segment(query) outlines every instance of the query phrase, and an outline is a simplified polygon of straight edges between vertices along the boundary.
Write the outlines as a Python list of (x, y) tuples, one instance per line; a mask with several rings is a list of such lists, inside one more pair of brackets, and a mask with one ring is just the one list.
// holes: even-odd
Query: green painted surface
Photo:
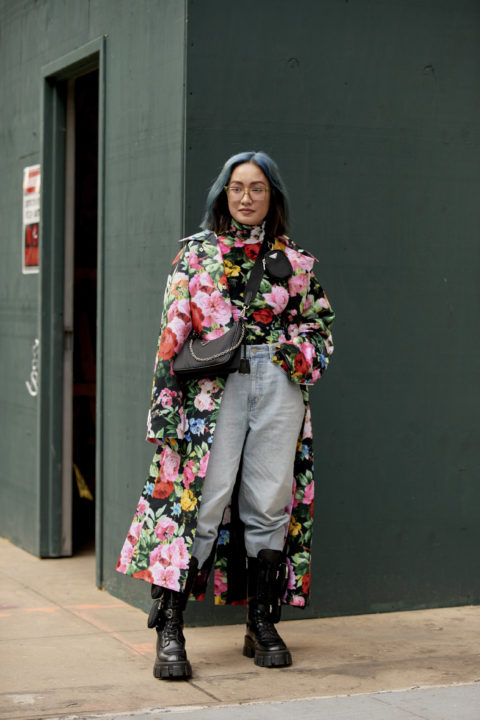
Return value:
[[(477, 2), (310, 2), (297, 5), (281, 0), (269, 8), (249, 2), (236, 12), (219, 0), (209, 3), (209, 14), (200, 0), (189, 2), (188, 88), (186, 178), (187, 227), (193, 227), (201, 212), (205, 185), (227, 157), (238, 150), (264, 149), (278, 160), (290, 192), (293, 215), (292, 236), (319, 257), (318, 274), (338, 314), (335, 327), (336, 353), (329, 371), (313, 393), (317, 485), (315, 519), (312, 614), (352, 613), (476, 602), (480, 599), (478, 548), (480, 543), (479, 436), (479, 273), (480, 101), (478, 87), (480, 9)], [(205, 42), (213, 18), (220, 42)]]
[[(408, 2), (309, 0), (298, 6), (284, 0), (244, 3), (238, 8), (218, 0), (69, 2), (61, 0), (0, 1), (0, 122), (1, 190), (0, 339), (1, 357), (0, 510), (1, 532), (26, 549), (38, 554), (41, 522), (38, 482), (39, 429), (38, 398), (29, 397), (24, 384), (31, 370), (31, 346), (38, 335), (39, 277), (21, 275), (21, 169), (40, 161), (41, 68), (105, 35), (103, 262), (103, 316), (101, 495), (99, 578), (114, 593), (146, 609), (149, 603), (143, 583), (118, 576), (113, 569), (153, 452), (143, 440), (157, 330), (168, 263), (176, 251), (176, 238), (197, 229), (208, 185), (227, 156), (241, 149), (266, 149), (278, 162), (290, 191), (293, 214), (292, 236), (319, 257), (318, 274), (337, 312), (335, 357), (331, 369), (313, 392), (317, 485), (313, 602), (304, 613), (287, 613), (289, 617), (367, 612), (479, 602), (479, 446), (479, 276), (480, 97), (477, 87), (480, 15), (477, 0)], [(201, 605), (189, 609), (189, 622), (240, 622), (244, 610)]]
[[(23, 166), (39, 162), (41, 153), (41, 127), (42, 67), (61, 74), (62, 63), (92, 41), (105, 37), (104, 148), (104, 198), (100, 210), (104, 231), (102, 254), (105, 294), (102, 298), (104, 327), (102, 368), (104, 378), (102, 432), (104, 439), (99, 486), (106, 520), (100, 517), (97, 548), (107, 548), (100, 558), (99, 577), (112, 582), (114, 559), (121, 546), (151, 458), (152, 449), (143, 441), (157, 332), (164, 285), (173, 244), (183, 231), (183, 94), (185, 11), (183, 2), (98, 2), (76, 3), (45, 0), (38, 2), (0, 3), (2, 96), (11, 100), (0, 107), (0, 139), (3, 222), (1, 232), (6, 261), (0, 266), (2, 302), (1, 327), (2, 371), (0, 395), (2, 406), (1, 532), (31, 552), (47, 554), (59, 543), (55, 537), (39, 542), (48, 519), (41, 508), (52, 504), (49, 498), (39, 498), (39, 445), (48, 429), (39, 427), (39, 399), (28, 396), (24, 383), (30, 374), (33, 342), (39, 331), (39, 276), (21, 277), (21, 187)], [(50, 395), (41, 399), (45, 406), (56, 403), (61, 392), (60, 377), (54, 375)], [(61, 258), (55, 257), (52, 270), (58, 275), (48, 290), (61, 295)], [(146, 594), (142, 585), (124, 579), (118, 592)], [(51, 148), (44, 148), (45, 161), (54, 164), (50, 157)], [(43, 306), (48, 314), (51, 297), (44, 297)]]

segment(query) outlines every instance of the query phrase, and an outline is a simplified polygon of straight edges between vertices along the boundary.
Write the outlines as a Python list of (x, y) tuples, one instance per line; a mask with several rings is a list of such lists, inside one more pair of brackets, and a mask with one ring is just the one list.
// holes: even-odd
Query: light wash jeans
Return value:
[(292, 382), (281, 368), (270, 362), (275, 350), (273, 345), (247, 346), (247, 356), (250, 360), (250, 375), (242, 375), (237, 372), (228, 376), (220, 408), (206, 474), (192, 554), (198, 558), (200, 568), (210, 554), (225, 509), (231, 498), (241, 460), (243, 455), (242, 470), (238, 501), (240, 517), (245, 526), (245, 542), (247, 555), (256, 557), (261, 549), (282, 550), (289, 516), (284, 510), (291, 501), (293, 480), (293, 466), (298, 437), (302, 424), (305, 410), (300, 386)]

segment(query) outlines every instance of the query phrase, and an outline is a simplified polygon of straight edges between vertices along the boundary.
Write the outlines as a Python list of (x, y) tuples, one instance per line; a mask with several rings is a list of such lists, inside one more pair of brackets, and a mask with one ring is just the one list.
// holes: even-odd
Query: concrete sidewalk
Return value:
[(37, 720), (96, 717), (151, 720), (163, 718), (217, 720), (227, 707), (230, 720), (257, 720), (274, 714), (280, 720), (298, 714), (305, 720), (312, 717), (331, 720), (401, 720), (421, 717), (430, 720), (480, 720), (480, 606), (337, 618), (283, 622), (279, 627), (294, 656), (294, 664), (289, 668), (273, 670), (259, 668), (241, 654), (243, 635), (242, 625), (187, 629), (187, 645), (195, 676), (188, 682), (166, 682), (153, 679), (154, 633), (146, 628), (146, 614), (95, 588), (94, 555), (82, 555), (71, 559), (41, 560), (0, 539), (0, 651), (2, 662), (0, 677), (0, 720)]
[(412, 689), (404, 691), (330, 697), (313, 698), (280, 702), (269, 702), (198, 708), (191, 708), (185, 711), (175, 709), (157, 710), (123, 715), (88, 716), (108, 720), (224, 720), (225, 716), (230, 720), (269, 720), (273, 717), (277, 720), (291, 720), (295, 718), (302, 720), (477, 720), (480, 716), (480, 684), (475, 685), (461, 685), (431, 689)]

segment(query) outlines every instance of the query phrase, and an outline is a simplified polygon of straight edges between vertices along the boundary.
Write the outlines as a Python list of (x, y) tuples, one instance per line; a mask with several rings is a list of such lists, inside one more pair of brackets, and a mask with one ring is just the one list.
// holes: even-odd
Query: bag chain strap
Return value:
[(190, 352), (194, 359), (200, 362), (207, 362), (219, 358), (228, 353), (238, 348), (241, 344), (243, 340), (245, 333), (245, 326), (242, 318), (241, 323), (241, 335), (239, 340), (235, 344), (219, 353), (213, 355), (209, 357), (200, 357), (196, 355), (193, 349), (193, 341), (194, 337), (190, 338), (189, 345)]

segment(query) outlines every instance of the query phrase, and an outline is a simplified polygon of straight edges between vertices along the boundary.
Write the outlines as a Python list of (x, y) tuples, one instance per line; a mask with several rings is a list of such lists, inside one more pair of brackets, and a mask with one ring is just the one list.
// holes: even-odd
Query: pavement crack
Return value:
[(221, 699), (217, 697), (203, 688), (195, 682), (189, 680), (189, 684), (193, 686), (196, 689), (203, 693), (216, 702), (221, 702)]

